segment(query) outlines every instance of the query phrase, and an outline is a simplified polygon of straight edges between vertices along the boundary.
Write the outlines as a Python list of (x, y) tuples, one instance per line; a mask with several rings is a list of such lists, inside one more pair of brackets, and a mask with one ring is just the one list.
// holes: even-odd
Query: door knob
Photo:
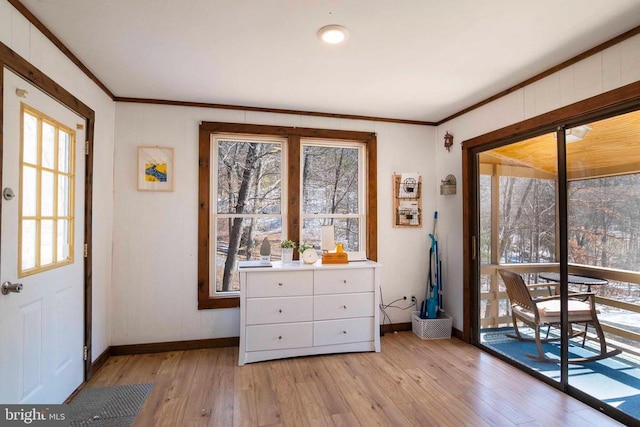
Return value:
[(7, 295), (12, 292), (15, 293), (19, 293), (21, 292), (23, 288), (23, 284), (19, 283), (12, 283), (8, 281), (4, 282), (1, 286), (1, 291), (2, 295)]

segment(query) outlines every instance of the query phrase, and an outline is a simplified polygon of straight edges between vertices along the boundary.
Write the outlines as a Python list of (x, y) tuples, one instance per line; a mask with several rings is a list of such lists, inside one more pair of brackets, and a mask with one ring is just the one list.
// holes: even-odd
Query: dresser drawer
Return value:
[(282, 272), (259, 272), (247, 273), (246, 294), (248, 298), (257, 297), (301, 296), (313, 294), (313, 271), (284, 271)]
[(333, 270), (316, 271), (314, 278), (314, 292), (316, 295), (325, 294), (346, 293), (365, 292), (374, 292), (374, 273), (373, 269), (337, 269)]
[(314, 298), (314, 320), (323, 320), (374, 316), (374, 292), (368, 293), (349, 294), (327, 295), (319, 295)]
[(303, 323), (283, 324), (246, 326), (246, 351), (252, 351), (273, 350), (294, 348), (309, 347), (313, 345), (313, 323), (309, 322)]
[(313, 320), (313, 296), (306, 296), (304, 297), (261, 298), (251, 298), (246, 300), (246, 325), (259, 324), (288, 323)]
[(370, 341), (374, 341), (374, 319), (372, 318), (364, 318), (324, 321), (318, 321), (314, 322), (314, 346), (342, 344), (357, 342)]

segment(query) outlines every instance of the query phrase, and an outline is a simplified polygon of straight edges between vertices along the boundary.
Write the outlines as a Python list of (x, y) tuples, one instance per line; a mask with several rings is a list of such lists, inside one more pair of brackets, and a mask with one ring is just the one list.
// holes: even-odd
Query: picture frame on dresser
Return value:
[(379, 316), (379, 292), (382, 265), (372, 261), (349, 264), (307, 264), (301, 263), (285, 264), (273, 261), (271, 268), (239, 268), (241, 289), (240, 294), (240, 338), (239, 365), (281, 358), (311, 355), (349, 352), (380, 351)]

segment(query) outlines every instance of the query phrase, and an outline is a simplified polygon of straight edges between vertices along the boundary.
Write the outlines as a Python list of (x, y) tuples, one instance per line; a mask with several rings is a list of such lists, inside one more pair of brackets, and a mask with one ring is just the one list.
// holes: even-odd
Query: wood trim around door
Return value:
[(84, 339), (87, 357), (84, 363), (84, 380), (87, 381), (91, 377), (92, 341), (92, 206), (93, 174), (93, 148), (95, 117), (95, 112), (89, 107), (61, 86), (0, 41), (0, 188), (2, 188), (3, 116), (3, 98), (4, 84), (2, 74), (6, 68), (18, 75), (85, 119), (86, 131), (86, 142), (78, 142), (87, 145), (88, 149), (85, 165), (85, 176), (84, 241), (87, 246), (87, 255), (84, 259)]
[(565, 125), (570, 126), (581, 123), (603, 119), (607, 117), (632, 111), (640, 108), (640, 81), (613, 90), (508, 126), (465, 141), (462, 145), (463, 193), (463, 251), (464, 257), (463, 280), (463, 339), (467, 342), (473, 342), (476, 325), (473, 318), (474, 308), (473, 304), (477, 304), (476, 288), (477, 278), (476, 262), (473, 258), (474, 243), (473, 236), (477, 234), (476, 178), (470, 174), (475, 174), (475, 153), (525, 139), (531, 136), (554, 131), (558, 126)]

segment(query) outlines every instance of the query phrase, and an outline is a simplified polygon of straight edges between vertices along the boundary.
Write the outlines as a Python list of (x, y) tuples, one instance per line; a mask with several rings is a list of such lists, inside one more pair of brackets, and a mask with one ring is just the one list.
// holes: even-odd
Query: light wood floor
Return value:
[(150, 382), (155, 384), (136, 421), (136, 427), (157, 426), (366, 426), (606, 426), (619, 425), (609, 418), (470, 345), (456, 339), (422, 341), (410, 332), (387, 334), (381, 338), (382, 353), (359, 353), (296, 358), (237, 366), (238, 347), (111, 357), (86, 386), (95, 387)]

